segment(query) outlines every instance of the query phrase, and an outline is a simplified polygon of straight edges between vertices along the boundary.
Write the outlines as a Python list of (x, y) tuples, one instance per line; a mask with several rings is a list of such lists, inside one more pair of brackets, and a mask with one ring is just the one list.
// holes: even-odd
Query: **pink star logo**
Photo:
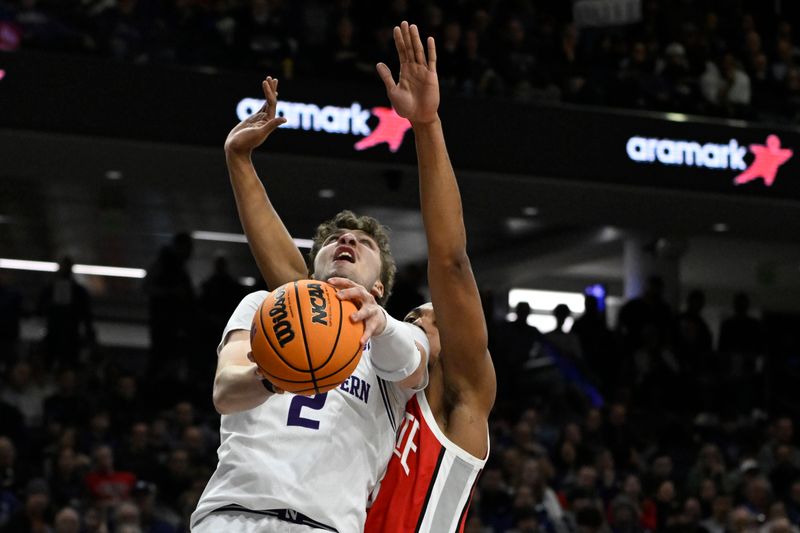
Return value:
[(751, 144), (749, 148), (751, 152), (756, 156), (751, 165), (734, 179), (734, 184), (739, 185), (752, 181), (759, 178), (763, 178), (765, 186), (769, 187), (773, 184), (779, 167), (792, 157), (793, 151), (789, 149), (781, 148), (781, 141), (775, 134), (767, 136), (766, 145)]
[(355, 144), (355, 149), (360, 151), (377, 145), (383, 143), (387, 143), (391, 152), (397, 152), (402, 144), (405, 133), (411, 126), (410, 122), (406, 119), (399, 116), (393, 108), (379, 107), (371, 108), (371, 113), (378, 117), (379, 122), (376, 128), (367, 136)]

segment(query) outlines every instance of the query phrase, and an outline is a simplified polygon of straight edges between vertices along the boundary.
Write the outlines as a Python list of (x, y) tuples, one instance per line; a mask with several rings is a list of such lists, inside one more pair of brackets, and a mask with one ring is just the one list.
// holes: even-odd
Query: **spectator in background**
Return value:
[(557, 350), (558, 354), (580, 368), (583, 364), (583, 358), (582, 349), (579, 337), (575, 333), (566, 331), (566, 322), (571, 316), (571, 312), (568, 306), (564, 304), (559, 304), (554, 308), (553, 313), (556, 320), (556, 328), (545, 335), (545, 339)]
[(72, 447), (63, 447), (59, 451), (48, 473), (47, 480), (49, 484), (53, 503), (57, 506), (70, 506), (79, 507), (85, 490), (83, 481), (90, 460), (85, 456), (76, 454)]
[(460, 23), (456, 20), (449, 20), (443, 24), (442, 35), (437, 45), (437, 73), (442, 91), (455, 93), (463, 66), (464, 53), (462, 47), (462, 28)]
[(671, 338), (670, 333), (672, 326), (672, 311), (663, 296), (664, 288), (663, 280), (657, 276), (650, 276), (647, 281), (643, 294), (639, 297), (629, 300), (620, 310), (618, 321), (618, 330), (623, 339), (625, 349), (631, 353), (637, 348), (644, 344), (644, 331), (646, 326), (651, 325), (659, 343), (669, 344)]
[(762, 395), (764, 363), (766, 344), (760, 321), (749, 314), (750, 300), (746, 293), (740, 292), (735, 295), (733, 301), (734, 315), (723, 322), (720, 329), (718, 348), (721, 367), (727, 371), (723, 377), (724, 395), (729, 401), (719, 406), (723, 410), (742, 413), (759, 405)]
[(159, 490), (159, 497), (162, 503), (170, 508), (180, 512), (184, 509), (181, 504), (184, 493), (190, 489), (194, 481), (194, 470), (188, 453), (185, 449), (179, 448), (175, 448), (170, 454), (166, 464), (166, 468), (159, 471), (156, 479)]
[(730, 496), (725, 494), (721, 494), (714, 498), (711, 516), (701, 522), (700, 525), (709, 533), (726, 533), (728, 524), (728, 518), (732, 508), (732, 500)]
[(788, 461), (794, 465), (800, 468), (800, 450), (794, 443), (794, 422), (791, 417), (783, 416), (774, 420), (769, 429), (769, 439), (761, 448), (758, 455), (758, 463), (763, 472), (769, 472), (773, 470), (778, 462), (777, 458), (779, 446), (787, 447), (783, 452), (787, 457)]
[(653, 77), (655, 66), (649, 55), (646, 45), (640, 41), (631, 43), (629, 55), (620, 62), (617, 72), (617, 78), (618, 88), (611, 94), (611, 103), (618, 105), (629, 105), (634, 108), (643, 109), (648, 108), (652, 103), (655, 81)]
[(785, 80), (790, 70), (797, 65), (797, 56), (795, 48), (790, 38), (782, 37), (777, 40), (776, 49), (776, 58), (772, 65), (772, 76), (779, 83)]
[(158, 465), (157, 461), (154, 461), (154, 451), (150, 445), (150, 429), (147, 423), (143, 422), (137, 422), (130, 427), (129, 433), (122, 445), (118, 447), (117, 461), (121, 469), (136, 473), (137, 477), (147, 480), (155, 478)]
[(141, 523), (140, 512), (138, 508), (134, 503), (127, 501), (123, 501), (118, 504), (115, 509), (114, 516), (115, 531), (120, 531), (124, 528), (132, 528), (141, 533)]
[(87, 489), (92, 498), (93, 502), (103, 508), (111, 507), (127, 499), (137, 479), (133, 473), (125, 471), (116, 471), (114, 464), (114, 457), (112, 447), (105, 445), (100, 445), (93, 452), (93, 469), (86, 475), (85, 480)]
[(788, 499), (790, 492), (791, 484), (796, 480), (800, 480), (800, 464), (796, 463), (797, 458), (792, 455), (798, 451), (789, 444), (784, 443), (776, 446), (774, 455), (775, 459), (775, 465), (769, 472), (769, 480), (772, 486), (776, 498), (783, 501)]
[(39, 302), (39, 311), (46, 321), (46, 332), (45, 343), (48, 365), (74, 366), (77, 362), (81, 349), (93, 344), (95, 340), (95, 333), (93, 324), (91, 296), (87, 290), (75, 280), (72, 273), (73, 260), (66, 255), (61, 261), (54, 281), (42, 291)]
[(781, 114), (788, 123), (796, 123), (800, 118), (800, 66), (795, 66), (788, 71), (783, 88), (780, 95), (780, 100), (784, 102), (783, 106), (784, 108)]
[(713, 410), (716, 399), (717, 370), (716, 362), (712, 353), (712, 335), (709, 327), (702, 315), (705, 304), (705, 294), (699, 290), (693, 290), (688, 294), (685, 311), (677, 316), (677, 330), (675, 336), (675, 350), (686, 387), (686, 409), (694, 408), (698, 410), (708, 412)]
[(115, 435), (121, 435), (128, 431), (133, 424), (144, 419), (146, 410), (145, 406), (145, 402), (139, 390), (137, 379), (133, 375), (125, 374), (117, 377), (115, 388), (111, 395), (106, 399), (109, 412), (113, 413), (112, 426), (112, 430)]
[(26, 486), (24, 504), (9, 520), (2, 529), (2, 533), (24, 533), (47, 532), (51, 523), (49, 489), (46, 481), (40, 478), (36, 478), (29, 481)]
[(214, 258), (213, 273), (201, 285), (200, 305), (209, 319), (209, 325), (213, 324), (213, 330), (217, 332), (222, 329), (238, 303), (247, 291), (230, 273), (228, 259), (221, 255)]
[(630, 468), (633, 464), (633, 460), (635, 445), (634, 432), (627, 420), (628, 412), (627, 407), (621, 403), (614, 403), (609, 406), (608, 415), (608, 420), (605, 426), (605, 443), (612, 454), (616, 465), (623, 469)]
[(54, 533), (80, 533), (81, 527), (80, 514), (72, 507), (62, 507), (56, 514), (54, 520)]
[(687, 477), (686, 486), (690, 494), (697, 494), (701, 492), (701, 487), (706, 480), (710, 480), (717, 486), (722, 486), (726, 475), (726, 466), (721, 451), (717, 445), (712, 443), (708, 443), (703, 445), (695, 463), (690, 470)]
[(665, 60), (658, 72), (662, 85), (659, 91), (658, 104), (663, 110), (690, 112), (694, 110), (697, 94), (685, 47), (681, 43), (673, 42), (665, 48)]
[(797, 526), (800, 526), (800, 479), (796, 479), (790, 487), (789, 494), (786, 500), (786, 511), (787, 517), (791, 522)]
[(708, 372), (713, 369), (708, 367), (708, 358), (712, 349), (712, 337), (710, 329), (702, 314), (705, 303), (705, 294), (699, 290), (691, 290), (687, 298), (686, 310), (677, 317), (678, 327), (678, 332), (676, 336), (676, 350), (687, 364), (686, 370)]
[(374, 67), (366, 63), (361, 56), (360, 49), (356, 44), (354, 22), (347, 16), (341, 16), (335, 24), (333, 34), (328, 43), (328, 58), (326, 65), (329, 75), (343, 80), (356, 81), (364, 79), (368, 73), (371, 74)]
[(18, 361), (10, 370), (7, 383), (0, 395), (0, 400), (16, 408), (23, 417), (25, 425), (29, 428), (39, 428), (43, 425), (44, 401), (50, 394), (49, 390), (34, 380), (32, 366), (26, 361)]
[(751, 85), (749, 76), (741, 69), (732, 53), (727, 53), (722, 56), (719, 66), (712, 62), (707, 62), (705, 71), (701, 78), (702, 92), (707, 102), (722, 115), (746, 119), (751, 101)]
[(238, 20), (237, 25), (241, 28), (240, 37), (245, 57), (245, 64), (257, 66), (260, 70), (275, 73), (281, 73), (280, 78), (285, 79), (291, 79), (294, 74), (294, 62), (298, 44), (293, 34), (293, 28), (292, 21), (285, 9), (282, 2), (273, 0), (250, 0), (249, 6)]
[(481, 47), (481, 42), (478, 32), (473, 29), (469, 29), (464, 32), (464, 39), (461, 76), (459, 83), (459, 92), (466, 96), (474, 96), (486, 94), (495, 90), (496, 81), (494, 72), (491, 68), (488, 60)]
[(156, 261), (149, 269), (144, 283), (149, 302), (149, 319), (151, 354), (147, 372), (150, 378), (162, 378), (169, 375), (178, 375), (186, 370), (176, 358), (188, 352), (187, 346), (190, 342), (193, 331), (193, 311), (195, 307), (195, 294), (191, 278), (187, 270), (187, 263), (192, 254), (193, 246), (191, 238), (186, 232), (174, 235), (171, 245), (162, 248)]
[(603, 390), (609, 389), (613, 384), (617, 372), (614, 360), (614, 341), (613, 336), (607, 325), (605, 315), (599, 310), (599, 303), (596, 297), (589, 295), (584, 296), (585, 309), (584, 314), (576, 320), (571, 330), (578, 337), (582, 353), (592, 378), (599, 381)]
[(154, 484), (144, 481), (138, 481), (134, 487), (132, 493), (132, 497), (140, 512), (142, 528), (145, 533), (176, 533), (179, 519), (175, 512), (156, 504), (157, 489)]
[(47, 424), (57, 424), (61, 427), (66, 426), (77, 427), (83, 425), (89, 418), (89, 399), (79, 391), (76, 371), (71, 368), (63, 368), (58, 372), (57, 387), (56, 392), (45, 399), (44, 404), (44, 416)]
[(772, 489), (768, 480), (760, 474), (750, 479), (746, 480), (743, 489), (743, 506), (750, 511), (750, 513), (756, 516), (762, 515), (767, 516), (770, 506), (773, 500)]
[(515, 98), (523, 101), (529, 99), (531, 94), (534, 71), (537, 67), (537, 63), (525, 26), (522, 21), (517, 18), (512, 18), (507, 21), (504, 34), (505, 44), (495, 61), (499, 73), (506, 86), (506, 93)]
[(16, 447), (10, 439), (4, 436), (0, 436), (0, 526), (7, 522), (21, 505), (18, 497), (29, 478), (29, 473), (25, 467), (18, 461)]

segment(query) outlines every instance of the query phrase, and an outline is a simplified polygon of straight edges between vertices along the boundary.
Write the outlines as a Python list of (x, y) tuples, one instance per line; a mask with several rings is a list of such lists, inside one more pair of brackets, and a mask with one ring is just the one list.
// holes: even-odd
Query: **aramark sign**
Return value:
[(747, 154), (747, 147), (741, 146), (738, 140), (732, 138), (727, 144), (707, 143), (703, 144), (693, 141), (651, 138), (637, 136), (631, 137), (627, 142), (626, 149), (629, 159), (641, 163), (660, 163), (665, 165), (702, 167), (710, 169), (742, 171), (734, 179), (734, 184), (739, 185), (762, 177), (765, 185), (772, 186), (779, 167), (791, 158), (793, 153), (790, 149), (781, 148), (781, 140), (775, 135), (769, 135), (765, 145), (750, 144), (749, 149), (755, 157), (754, 161), (748, 166), (744, 159)]
[[(397, 152), (402, 144), (405, 133), (411, 126), (407, 120), (399, 116), (392, 108), (380, 107), (365, 109), (357, 102), (353, 102), (348, 108), (329, 105), (321, 108), (317, 104), (279, 101), (277, 105), (276, 115), (286, 118), (287, 122), (281, 127), (285, 128), (336, 134), (346, 134), (365, 137), (353, 145), (356, 150), (363, 150), (382, 143), (387, 143), (391, 152)], [(244, 98), (238, 103), (236, 111), (239, 119), (243, 120), (260, 110), (266, 100), (251, 98)], [(374, 116), (380, 120), (374, 130), (369, 127), (368, 120)]]

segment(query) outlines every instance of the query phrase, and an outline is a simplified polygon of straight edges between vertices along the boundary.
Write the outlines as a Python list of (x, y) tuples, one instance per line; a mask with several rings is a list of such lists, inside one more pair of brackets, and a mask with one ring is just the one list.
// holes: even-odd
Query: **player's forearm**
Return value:
[(414, 125), (420, 182), (420, 193), (421, 207), (429, 251), (429, 260), (438, 260), (462, 262), (466, 257), (466, 239), (460, 194), (453, 169), (448, 155), (443, 133), (441, 121), (437, 120), (431, 123)]
[(243, 154), (226, 150), (226, 160), (239, 216), (252, 252), (262, 274), (269, 287), (273, 289), (285, 283), (308, 277), (307, 268), (303, 257), (271, 203), (262, 183), (256, 173), (249, 154)]
[(251, 409), (263, 403), (271, 394), (263, 385), (260, 378), (255, 372), (255, 365), (230, 365), (220, 370), (217, 374), (214, 381), (213, 402), (216, 409), (220, 414), (231, 414)]

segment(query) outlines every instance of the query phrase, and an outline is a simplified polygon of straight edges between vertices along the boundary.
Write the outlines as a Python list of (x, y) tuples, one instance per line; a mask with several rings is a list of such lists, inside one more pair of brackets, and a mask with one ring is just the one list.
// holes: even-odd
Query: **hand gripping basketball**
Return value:
[(346, 278), (334, 277), (327, 281), (337, 289), (337, 297), (343, 300), (349, 300), (355, 304), (358, 310), (350, 315), (350, 319), (354, 322), (364, 322), (364, 332), (360, 341), (363, 348), (368, 340), (374, 335), (379, 335), (384, 331), (387, 322), (385, 313), (382, 307), (377, 304), (374, 296), (362, 286)]

